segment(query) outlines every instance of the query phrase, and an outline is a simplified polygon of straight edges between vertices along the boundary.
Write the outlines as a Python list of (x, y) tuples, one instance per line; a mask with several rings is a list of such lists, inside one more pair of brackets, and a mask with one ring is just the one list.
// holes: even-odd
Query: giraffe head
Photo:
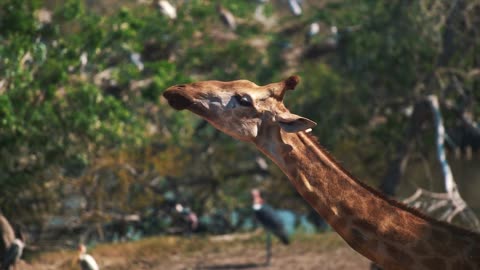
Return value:
[(240, 80), (227, 82), (217, 81), (204, 81), (187, 84), (176, 85), (169, 88), (163, 94), (173, 108), (180, 110), (187, 109), (200, 116), (209, 122), (218, 129), (227, 134), (240, 140), (254, 142), (259, 135), (267, 130), (278, 129), (287, 132), (296, 132), (308, 130), (317, 124), (306, 118), (290, 113), (283, 103), (283, 99), (287, 90), (293, 90), (299, 82), (299, 76), (292, 76), (283, 81), (260, 86), (246, 80)]

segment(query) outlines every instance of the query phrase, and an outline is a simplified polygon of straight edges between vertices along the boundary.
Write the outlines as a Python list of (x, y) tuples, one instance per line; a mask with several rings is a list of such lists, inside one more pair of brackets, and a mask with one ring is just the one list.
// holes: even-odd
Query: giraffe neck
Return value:
[(387, 269), (450, 269), (449, 267), (457, 266), (461, 269), (478, 269), (480, 265), (480, 236), (470, 232), (427, 217), (399, 203), (386, 198), (378, 192), (357, 180), (347, 172), (325, 151), (317, 144), (315, 138), (303, 132), (295, 133), (286, 133), (282, 131), (268, 133), (269, 141), (256, 141), (257, 147), (275, 162), (288, 177), (297, 190), (309, 203), (335, 230), (353, 249)]

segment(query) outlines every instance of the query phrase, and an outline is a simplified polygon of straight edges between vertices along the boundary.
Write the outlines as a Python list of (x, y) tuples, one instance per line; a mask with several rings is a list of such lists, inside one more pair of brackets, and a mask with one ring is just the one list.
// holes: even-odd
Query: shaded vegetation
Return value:
[[(478, 152), (480, 131), (474, 117), (480, 113), (479, 66), (479, 1), (473, 1), (366, 1), (304, 1), (304, 15), (294, 17), (282, 1), (271, 1), (263, 6), (263, 21), (254, 13), (260, 5), (253, 1), (219, 1), (237, 17), (238, 28), (233, 31), (224, 26), (216, 13), (215, 1), (177, 1), (177, 19), (172, 20), (162, 14), (155, 3), (114, 2), (111, 9), (100, 11), (80, 0), (69, 0), (57, 5), (35, 0), (5, 0), (0, 3), (0, 187), (0, 206), (5, 215), (19, 223), (25, 224), (36, 240), (55, 239), (61, 242), (64, 238), (106, 240), (125, 233), (126, 224), (145, 234), (165, 233), (177, 221), (171, 217), (174, 204), (178, 202), (188, 205), (206, 220), (222, 220), (217, 233), (238, 230), (250, 212), (249, 188), (261, 187), (276, 206), (307, 213), (309, 209), (293, 190), (281, 172), (271, 163), (265, 171), (255, 160), (261, 158), (256, 150), (232, 140), (188, 113), (173, 112), (159, 96), (170, 85), (204, 79), (232, 80), (247, 79), (262, 84), (279, 80), (292, 73), (300, 74), (303, 80), (298, 89), (288, 96), (286, 103), (294, 112), (319, 122), (314, 132), (325, 146), (355, 174), (376, 186), (387, 172), (388, 162), (396, 158), (399, 145), (407, 143), (405, 134), (410, 117), (408, 113), (416, 100), (433, 93), (440, 97), (451, 139), (450, 148), (465, 153)], [(433, 131), (427, 122), (414, 137), (420, 159), (432, 159)], [(305, 42), (305, 34), (311, 22), (321, 22), (321, 32), (309, 43)], [(335, 42), (331, 51), (314, 51), (327, 41)], [(136, 214), (141, 222), (127, 222), (125, 215)], [(414, 173), (410, 183), (424, 178), (423, 173)], [(231, 218), (230, 213), (235, 210), (241, 214), (238, 220)], [(338, 34), (330, 31), (331, 25), (338, 27)], [(109, 225), (107, 233), (97, 228)]]

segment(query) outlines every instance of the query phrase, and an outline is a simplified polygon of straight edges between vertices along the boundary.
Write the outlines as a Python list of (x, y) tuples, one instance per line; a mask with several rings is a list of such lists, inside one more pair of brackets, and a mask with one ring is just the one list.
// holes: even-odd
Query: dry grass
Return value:
[[(262, 265), (265, 259), (264, 234), (239, 235), (229, 238), (202, 237), (196, 236), (190, 238), (166, 236), (148, 238), (135, 242), (115, 244), (102, 244), (89, 251), (95, 257), (102, 269), (114, 269), (118, 270), (129, 269), (219, 269), (253, 269), (257, 268), (282, 269), (368, 269), (368, 261), (353, 251), (334, 233), (315, 235), (296, 235), (291, 245), (285, 246), (275, 240), (273, 246), (273, 258), (272, 263), (268, 268)], [(79, 269), (74, 260), (76, 254), (75, 251), (57, 251), (37, 254), (29, 264), (23, 263), (19, 269), (34, 269), (38, 270), (57, 269)]]

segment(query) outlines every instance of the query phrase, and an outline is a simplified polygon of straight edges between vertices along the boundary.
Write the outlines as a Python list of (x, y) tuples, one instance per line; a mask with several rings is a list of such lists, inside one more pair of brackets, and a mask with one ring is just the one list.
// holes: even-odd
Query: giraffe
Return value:
[(317, 124), (311, 120), (292, 113), (282, 104), (286, 91), (294, 89), (301, 79), (297, 76), (291, 76), (285, 80), (261, 86), (247, 80), (225, 81), (205, 81), (171, 86), (163, 94), (170, 106), (178, 110), (187, 109), (201, 117), (223, 132), (237, 139), (252, 143), (282, 170), (299, 193), (332, 227), (353, 249), (385, 269), (480, 269), (480, 235), (462, 228), (439, 221), (424, 215), (417, 211), (389, 198), (355, 178), (334, 159), (317, 141), (311, 134), (312, 128)]

